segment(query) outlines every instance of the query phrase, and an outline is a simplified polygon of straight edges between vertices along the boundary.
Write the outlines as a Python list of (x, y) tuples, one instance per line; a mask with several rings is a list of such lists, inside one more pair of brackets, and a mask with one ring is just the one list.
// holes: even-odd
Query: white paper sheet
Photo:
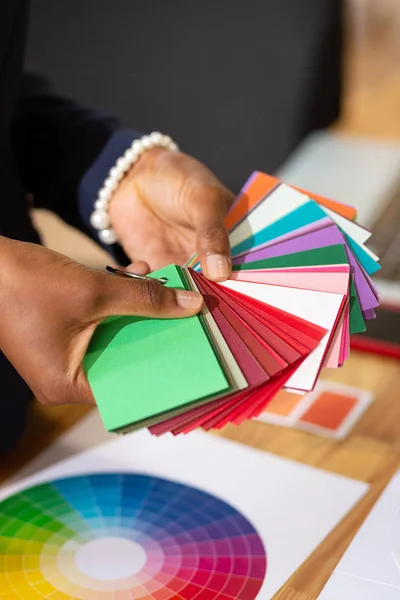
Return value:
[(400, 598), (400, 470), (389, 484), (377, 502), (346, 552), (320, 596), (320, 600), (396, 600)]
[(336, 572), (332, 577), (323, 592), (320, 596), (320, 600), (399, 600), (400, 596), (398, 588), (389, 586), (368, 580), (357, 578), (342, 573)]
[(266, 578), (256, 600), (269, 600), (331, 530), (365, 493), (368, 485), (293, 462), (199, 432), (195, 432), (186, 437), (174, 438), (170, 436), (155, 439), (146, 430), (115, 440), (73, 457), (0, 491), (0, 500), (20, 490), (42, 482), (72, 475), (103, 472), (137, 472), (171, 479), (187, 485), (196, 487), (216, 496), (232, 505), (249, 519), (262, 538), (266, 551), (268, 564)]

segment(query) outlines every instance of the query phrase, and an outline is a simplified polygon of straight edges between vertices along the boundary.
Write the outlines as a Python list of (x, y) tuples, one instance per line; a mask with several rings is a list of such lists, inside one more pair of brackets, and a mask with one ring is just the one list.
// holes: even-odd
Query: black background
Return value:
[(274, 171), (309, 130), (325, 126), (337, 117), (339, 106), (342, 25), (340, 0), (144, 0), (32, 0), (30, 40), (27, 55), (27, 67), (50, 77), (59, 90), (93, 105), (116, 113), (124, 124), (144, 132), (158, 130), (170, 134), (182, 149), (205, 161), (236, 193), (253, 170)]

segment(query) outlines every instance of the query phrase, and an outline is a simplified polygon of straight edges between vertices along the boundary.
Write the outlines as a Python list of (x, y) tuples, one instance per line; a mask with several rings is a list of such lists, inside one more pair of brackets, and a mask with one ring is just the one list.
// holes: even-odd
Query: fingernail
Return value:
[(176, 293), (177, 302), (180, 307), (186, 310), (195, 311), (199, 311), (203, 304), (203, 298), (199, 293), (185, 290), (177, 290)]
[(230, 261), (226, 256), (220, 255), (214, 254), (216, 255), (210, 255), (206, 257), (206, 268), (207, 274), (209, 278), (215, 281), (222, 281), (228, 279), (230, 275)]

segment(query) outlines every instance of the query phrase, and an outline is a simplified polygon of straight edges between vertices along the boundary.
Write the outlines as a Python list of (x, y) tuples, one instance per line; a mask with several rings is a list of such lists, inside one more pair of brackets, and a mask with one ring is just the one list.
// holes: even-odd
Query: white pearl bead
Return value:
[(98, 196), (99, 198), (100, 199), (106, 201), (109, 199), (110, 194), (108, 190), (104, 188), (102, 188), (99, 192)]
[(151, 133), (150, 137), (155, 145), (159, 145), (160, 144), (162, 139), (162, 135), (161, 133), (156, 131)]
[(97, 199), (94, 204), (94, 208), (97, 210), (104, 211), (107, 205), (107, 203), (105, 200), (101, 199)]
[(133, 160), (135, 160), (136, 152), (131, 148), (130, 148), (125, 152), (124, 157), (128, 164), (128, 165), (132, 163)]
[(110, 178), (107, 178), (104, 183), (104, 187), (111, 192), (115, 190), (117, 186), (117, 182)]
[(178, 151), (178, 146), (173, 142), (171, 142), (168, 146), (168, 148), (172, 151)]
[(150, 137), (148, 136), (146, 136), (142, 141), (143, 148), (146, 149), (146, 150), (151, 148), (152, 146), (153, 148), (153, 143)]
[(142, 149), (142, 145), (140, 140), (134, 140), (131, 146), (131, 149), (135, 152), (140, 152)]
[(103, 211), (99, 210), (95, 210), (92, 214), (90, 218), (90, 222), (93, 227), (98, 230), (106, 230), (109, 226), (110, 225), (109, 218), (108, 214), (103, 210)]
[(117, 242), (117, 236), (115, 232), (112, 228), (108, 228), (110, 229), (104, 229), (100, 231), (99, 232), (99, 237), (100, 241), (106, 245), (111, 245)]
[(127, 160), (123, 157), (119, 158), (116, 164), (116, 167), (121, 170), (124, 171), (128, 168), (129, 164)]
[(114, 179), (117, 180), (121, 179), (122, 175), (122, 174), (121, 170), (117, 167), (114, 167), (110, 169), (109, 173), (109, 177)]

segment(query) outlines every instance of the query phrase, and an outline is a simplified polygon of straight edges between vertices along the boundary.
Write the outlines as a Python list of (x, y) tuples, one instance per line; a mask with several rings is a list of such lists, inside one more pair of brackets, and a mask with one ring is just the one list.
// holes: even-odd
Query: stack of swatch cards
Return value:
[(378, 258), (366, 246), (370, 233), (356, 222), (356, 211), (351, 207), (298, 190), (262, 173), (254, 173), (240, 193), (226, 220), (232, 249), (233, 274), (231, 279), (223, 283), (212, 283), (205, 278), (195, 256), (185, 267), (172, 265), (154, 273), (154, 277), (164, 277), (170, 287), (200, 291), (205, 299), (204, 311), (196, 317), (164, 320), (128, 317), (108, 319), (100, 325), (94, 335), (84, 361), (84, 366), (105, 427), (112, 432), (124, 433), (147, 426), (154, 435), (187, 433), (198, 427), (220, 429), (229, 422), (239, 426), (244, 420), (258, 417), (281, 388), (300, 394), (312, 391), (323, 368), (340, 368), (349, 355), (350, 334), (364, 332), (366, 320), (374, 318), (379, 301), (378, 293), (371, 280), (371, 275), (379, 269)]

